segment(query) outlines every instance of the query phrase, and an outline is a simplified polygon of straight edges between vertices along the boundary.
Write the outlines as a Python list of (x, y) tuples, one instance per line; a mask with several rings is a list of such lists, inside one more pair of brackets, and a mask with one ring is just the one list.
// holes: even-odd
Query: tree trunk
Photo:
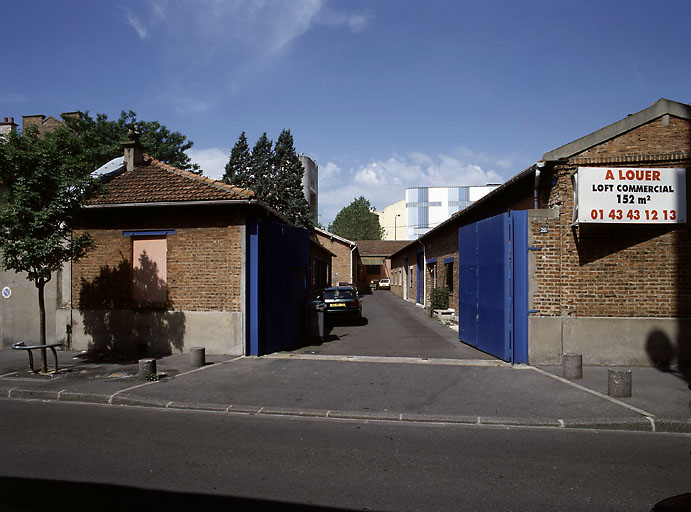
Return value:
[[(35, 283), (38, 290), (39, 313), (40, 323), (40, 345), (46, 345), (46, 320), (44, 296), (44, 290), (46, 282), (43, 278), (38, 278)], [(47, 365), (47, 348), (40, 348), (41, 362), (41, 373), (47, 373), (48, 370)]]

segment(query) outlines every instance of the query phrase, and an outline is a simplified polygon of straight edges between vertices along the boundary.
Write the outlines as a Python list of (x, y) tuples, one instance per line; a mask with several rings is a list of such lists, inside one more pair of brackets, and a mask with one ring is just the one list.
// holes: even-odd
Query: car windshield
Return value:
[(342, 290), (328, 290), (324, 291), (324, 299), (353, 299), (355, 298), (353, 290), (345, 289), (346, 290), (340, 289)]

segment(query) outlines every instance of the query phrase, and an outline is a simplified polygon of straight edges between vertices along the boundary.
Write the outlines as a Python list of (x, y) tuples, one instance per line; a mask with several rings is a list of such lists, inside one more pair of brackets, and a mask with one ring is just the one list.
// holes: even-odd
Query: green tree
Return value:
[[(5, 189), (0, 209), (0, 238), (1, 264), (4, 269), (27, 273), (27, 278), (35, 283), (38, 294), (40, 332), (40, 344), (46, 344), (46, 320), (44, 296), (45, 285), (50, 281), (52, 274), (61, 268), (64, 262), (77, 259), (84, 255), (93, 242), (89, 234), (73, 237), (72, 230), (84, 199), (96, 184), (90, 174), (94, 168), (90, 153), (84, 148), (84, 140), (73, 131), (64, 126), (40, 137), (35, 129), (30, 129), (21, 135), (10, 134), (6, 143), (0, 145), (0, 180), (4, 185)], [(41, 371), (47, 371), (46, 351), (41, 349)]]
[(80, 137), (84, 143), (87, 158), (91, 160), (94, 169), (115, 158), (122, 155), (121, 141), (127, 140), (127, 131), (132, 125), (136, 125), (141, 135), (141, 142), (145, 150), (151, 157), (175, 167), (197, 173), (202, 173), (199, 165), (192, 162), (190, 158), (185, 152), (193, 146), (193, 142), (189, 140), (181, 132), (172, 131), (157, 121), (138, 121), (135, 112), (131, 111), (122, 111), (118, 120), (111, 122), (105, 114), (98, 114), (93, 119), (88, 112), (81, 112), (75, 117), (68, 117), (64, 119), (65, 125)]
[(245, 132), (242, 132), (231, 152), (229, 160), (225, 167), (225, 172), (222, 181), (225, 183), (234, 185), (246, 189), (251, 188), (252, 180), (251, 154), (249, 148)]
[(305, 170), (295, 150), (293, 138), (289, 130), (284, 129), (279, 136), (274, 148), (274, 168), (275, 174), (274, 187), (278, 190), (273, 206), (295, 224), (299, 226), (308, 227), (312, 226), (315, 222), (304, 194), (302, 181)]
[(255, 192), (257, 198), (269, 204), (273, 201), (276, 191), (273, 185), (274, 178), (273, 165), (273, 142), (268, 138), (266, 133), (263, 133), (253, 147), (250, 160), (251, 170), (251, 185), (249, 188)]
[(293, 138), (289, 130), (282, 130), (275, 145), (264, 132), (249, 153), (246, 136), (243, 131), (233, 148), (222, 181), (236, 186), (253, 190), (257, 198), (273, 208), (297, 226), (308, 227), (315, 224), (303, 192), (302, 185), (304, 170), (295, 150)]
[(384, 230), (381, 228), (378, 215), (374, 211), (368, 200), (361, 196), (339, 211), (334, 220), (329, 226), (328, 231), (337, 235), (353, 241), (358, 240), (381, 240), (383, 235)]

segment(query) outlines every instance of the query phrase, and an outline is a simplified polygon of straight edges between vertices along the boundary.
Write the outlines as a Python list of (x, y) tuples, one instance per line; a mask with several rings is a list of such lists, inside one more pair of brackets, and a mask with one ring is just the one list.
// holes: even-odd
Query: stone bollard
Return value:
[(138, 378), (141, 380), (148, 380), (151, 375), (156, 375), (156, 359), (139, 359), (139, 365)]
[(563, 374), (564, 378), (572, 380), (582, 379), (583, 375), (582, 368), (582, 354), (568, 354), (564, 353), (563, 356)]
[(191, 347), (192, 365), (194, 367), (201, 367), (205, 365), (205, 347)]
[(632, 397), (632, 371), (629, 369), (620, 369), (608, 368), (608, 395), (612, 397)]

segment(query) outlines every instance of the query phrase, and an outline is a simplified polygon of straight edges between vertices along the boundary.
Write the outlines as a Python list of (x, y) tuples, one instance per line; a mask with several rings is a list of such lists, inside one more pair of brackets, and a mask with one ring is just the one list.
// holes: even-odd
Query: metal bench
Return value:
[(61, 342), (51, 344), (39, 345), (27, 345), (23, 342), (19, 342), (12, 345), (11, 348), (17, 350), (26, 350), (28, 354), (29, 358), (29, 365), (33, 373), (40, 373), (34, 367), (33, 360), (32, 351), (36, 349), (44, 349), (49, 348), (52, 352), (54, 356), (55, 368), (55, 373), (57, 374), (59, 369), (58, 364), (57, 351), (56, 353), (55, 347), (59, 347), (65, 344)]

